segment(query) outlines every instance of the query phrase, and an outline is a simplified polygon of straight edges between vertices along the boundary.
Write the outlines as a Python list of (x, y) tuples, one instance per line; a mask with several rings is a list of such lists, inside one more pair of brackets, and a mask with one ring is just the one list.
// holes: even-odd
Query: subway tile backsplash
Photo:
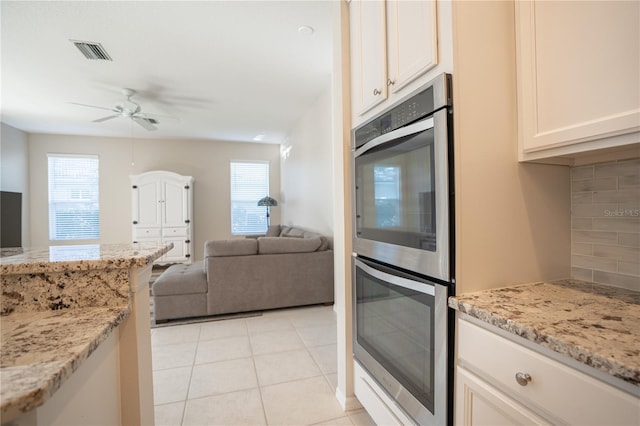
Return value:
[(571, 248), (572, 278), (580, 279), (640, 291), (640, 158), (628, 160), (609, 162), (571, 168), (571, 221), (572, 243)]

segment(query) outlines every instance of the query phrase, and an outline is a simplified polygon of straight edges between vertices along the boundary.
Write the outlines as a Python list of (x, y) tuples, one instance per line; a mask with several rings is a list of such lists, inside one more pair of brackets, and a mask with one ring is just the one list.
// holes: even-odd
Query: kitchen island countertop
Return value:
[(46, 272), (63, 272), (98, 269), (140, 267), (147, 265), (171, 249), (172, 244), (166, 246), (160, 243), (151, 242), (149, 243), (114, 244), (61, 245), (38, 248), (8, 248), (0, 249), (0, 274), (32, 274)]
[(35, 249), (0, 249), (0, 282), (2, 292), (0, 379), (1, 412), (4, 421), (31, 410), (45, 403), (112, 332), (133, 314), (132, 298), (137, 289), (131, 287), (136, 284), (131, 271), (150, 270), (152, 263), (172, 248), (172, 244), (122, 244), (61, 246)]
[(585, 364), (640, 388), (640, 292), (577, 280), (568, 279), (558, 281), (527, 284), (463, 294), (449, 298), (449, 306), (463, 313)]

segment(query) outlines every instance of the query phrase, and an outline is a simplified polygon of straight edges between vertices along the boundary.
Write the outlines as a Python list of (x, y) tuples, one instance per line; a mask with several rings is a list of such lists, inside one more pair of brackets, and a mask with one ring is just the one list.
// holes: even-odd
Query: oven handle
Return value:
[(411, 280), (401, 277), (389, 274), (381, 271), (369, 266), (356, 258), (354, 258), (356, 266), (368, 274), (372, 276), (387, 282), (406, 288), (433, 296), (435, 296), (435, 286)]
[(434, 120), (433, 116), (415, 123), (395, 130), (377, 137), (368, 142), (355, 150), (355, 158), (370, 150), (378, 146), (387, 142), (424, 131), (434, 127)]

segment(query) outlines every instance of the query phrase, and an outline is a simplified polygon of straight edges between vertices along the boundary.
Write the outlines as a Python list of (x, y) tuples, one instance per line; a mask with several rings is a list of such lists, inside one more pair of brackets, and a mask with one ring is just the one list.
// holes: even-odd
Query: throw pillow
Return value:
[(276, 237), (280, 235), (281, 231), (281, 226), (279, 225), (270, 225), (268, 228), (265, 236), (270, 237)]

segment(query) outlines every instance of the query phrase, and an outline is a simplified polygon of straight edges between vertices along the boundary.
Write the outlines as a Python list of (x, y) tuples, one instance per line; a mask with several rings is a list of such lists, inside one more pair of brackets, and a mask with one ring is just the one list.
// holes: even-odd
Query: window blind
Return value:
[(232, 235), (241, 235), (265, 233), (267, 229), (266, 207), (261, 206), (257, 206), (257, 202), (262, 198), (269, 194), (269, 164), (266, 162), (230, 162), (231, 180), (230, 202), (231, 206), (231, 229)]
[(49, 227), (49, 237), (51, 241), (62, 240), (73, 240), (96, 239), (100, 237), (99, 198), (99, 161), (97, 156), (54, 155), (50, 154), (48, 158)]

